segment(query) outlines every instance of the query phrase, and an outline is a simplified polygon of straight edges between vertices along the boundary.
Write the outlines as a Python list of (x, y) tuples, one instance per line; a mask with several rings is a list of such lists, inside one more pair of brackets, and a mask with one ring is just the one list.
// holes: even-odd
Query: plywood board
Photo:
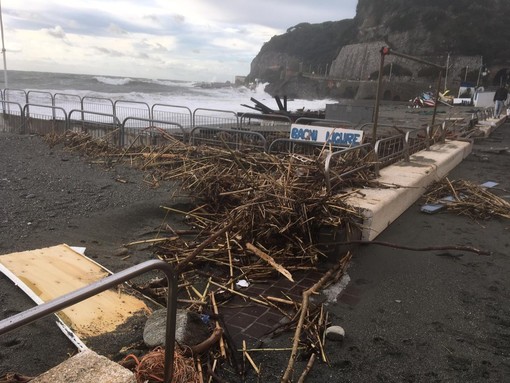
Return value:
[[(46, 248), (9, 254), (0, 256), (0, 263), (29, 288), (42, 302), (46, 302), (88, 285), (109, 275), (107, 270), (87, 257), (75, 251), (65, 244)], [(140, 299), (124, 292), (119, 289), (106, 291), (63, 310), (57, 314), (62, 320), (67, 325), (82, 339), (107, 333), (112, 331), (125, 322), (136, 313), (142, 311), (148, 312), (150, 308)]]

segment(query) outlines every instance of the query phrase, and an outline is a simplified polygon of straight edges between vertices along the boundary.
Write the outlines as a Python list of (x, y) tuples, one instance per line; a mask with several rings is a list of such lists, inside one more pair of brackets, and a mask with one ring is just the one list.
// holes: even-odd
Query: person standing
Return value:
[(494, 118), (499, 119), (505, 103), (507, 101), (508, 95), (508, 85), (504, 85), (506, 86), (502, 86), (495, 92), (493, 100), (494, 102)]

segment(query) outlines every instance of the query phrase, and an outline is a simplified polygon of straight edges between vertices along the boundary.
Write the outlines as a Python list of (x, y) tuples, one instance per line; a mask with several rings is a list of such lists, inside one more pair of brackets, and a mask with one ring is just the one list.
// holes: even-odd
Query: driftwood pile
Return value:
[[(195, 198), (198, 207), (183, 213), (191, 226), (203, 233), (210, 234), (229, 226), (223, 237), (215, 241), (217, 246), (208, 250), (207, 258), (228, 263), (229, 251), (242, 258), (241, 266), (250, 266), (250, 272), (254, 275), (261, 257), (267, 263), (271, 263), (263, 254), (268, 254), (278, 263), (292, 268), (315, 264), (323, 254), (317, 245), (320, 231), (326, 228), (333, 230), (355, 223), (357, 212), (345, 204), (341, 194), (327, 193), (325, 189), (323, 163), (319, 158), (313, 159), (296, 155), (275, 155), (259, 152), (236, 152), (226, 149), (206, 147), (191, 147), (184, 145), (180, 148), (172, 147), (171, 153), (166, 149), (144, 156), (143, 170), (151, 169), (151, 179), (179, 181), (186, 193)], [(171, 241), (166, 248), (160, 244), (161, 255), (172, 259), (176, 248), (190, 248), (188, 243), (185, 247), (178, 241)], [(166, 208), (174, 213), (176, 209)], [(186, 257), (186, 250), (180, 256)]]
[(458, 180), (450, 181), (447, 177), (439, 183), (433, 185), (425, 196), (427, 203), (443, 203), (446, 207), (447, 211), (460, 215), (467, 216), (472, 219), (477, 220), (487, 220), (495, 217), (510, 218), (510, 203), (504, 199), (491, 192), (491, 189), (466, 180)]
[[(349, 231), (358, 223), (360, 213), (345, 204), (344, 188), (368, 186), (373, 182), (374, 175), (360, 166), (360, 162), (369, 161), (368, 156), (355, 152), (338, 158), (331, 165), (331, 174), (335, 177), (331, 190), (327, 190), (324, 181), (324, 160), (328, 152), (327, 146), (314, 156), (291, 154), (271, 154), (253, 151), (233, 151), (227, 147), (190, 146), (170, 136), (164, 137), (169, 145), (156, 147), (131, 147), (123, 151), (103, 145), (83, 135), (67, 133), (64, 142), (69, 147), (103, 159), (107, 163), (129, 162), (147, 173), (146, 181), (155, 186), (162, 181), (175, 181), (184, 193), (194, 199), (194, 206), (181, 211), (174, 207), (164, 207), (168, 214), (181, 215), (190, 229), (180, 230), (167, 225), (153, 240), (133, 242), (127, 246), (150, 245), (159, 258), (173, 264), (180, 278), (180, 303), (190, 310), (209, 315), (213, 321), (214, 333), (222, 334), (214, 345), (192, 356), (201, 381), (215, 379), (223, 363), (228, 361), (237, 377), (244, 376), (249, 368), (261, 377), (261, 367), (253, 356), (257, 350), (249, 350), (244, 343), (241, 350), (229, 338), (227, 326), (222, 321), (222, 304), (234, 295), (240, 297), (248, 303), (272, 308), (288, 319), (286, 324), (274, 332), (295, 330), (288, 364), (281, 381), (290, 382), (297, 377), (294, 364), (300, 353), (311, 357), (298, 381), (304, 380), (316, 357), (327, 363), (324, 347), (324, 330), (329, 324), (327, 314), (321, 305), (313, 305), (308, 298), (341, 277), (350, 260), (350, 253), (346, 255), (309, 289), (303, 292), (301, 302), (287, 297), (247, 295), (235, 285), (243, 281), (263, 281), (280, 275), (292, 281), (297, 271), (313, 269), (326, 254), (320, 243), (322, 234), (344, 232), (344, 241), (350, 241)], [(447, 208), (460, 214), (484, 219), (495, 215), (510, 218), (508, 202), (477, 186), (464, 181), (446, 181), (428, 192), (427, 199), (434, 202), (449, 195), (454, 196)], [(157, 298), (166, 296), (166, 290), (160, 279), (137, 287), (143, 292)], [(240, 351), (243, 363), (238, 360)]]
[[(101, 157), (108, 163), (128, 162), (147, 173), (146, 181), (155, 186), (162, 181), (174, 181), (186, 195), (194, 199), (193, 207), (188, 210), (178, 210), (174, 207), (163, 207), (168, 213), (181, 215), (190, 229), (180, 230), (167, 225), (154, 240), (133, 242), (127, 246), (150, 245), (159, 258), (173, 264), (180, 277), (180, 304), (193, 311), (210, 314), (215, 321), (216, 330), (223, 333), (219, 343), (196, 359), (197, 370), (205, 369), (204, 376), (213, 377), (223, 362), (227, 360), (239, 376), (251, 369), (260, 375), (260, 368), (245, 345), (241, 351), (229, 340), (225, 325), (220, 319), (222, 302), (230, 296), (241, 296), (247, 303), (269, 307), (287, 318), (285, 325), (275, 329), (277, 333), (292, 330), (296, 332), (284, 381), (288, 381), (294, 374), (294, 364), (299, 351), (311, 356), (308, 366), (302, 374), (304, 379), (316, 356), (327, 363), (324, 347), (324, 330), (329, 323), (327, 314), (322, 306), (312, 305), (309, 301), (310, 296), (341, 277), (351, 258), (349, 253), (315, 285), (303, 293), (302, 301), (295, 301), (289, 297), (263, 296), (248, 296), (235, 286), (241, 280), (256, 281), (282, 276), (293, 282), (293, 273), (314, 268), (325, 255), (325, 249), (319, 245), (321, 238), (343, 232), (344, 239), (349, 239), (349, 231), (358, 224), (359, 213), (344, 202), (346, 195), (341, 192), (344, 187), (368, 185), (375, 176), (366, 169), (360, 169), (360, 154), (353, 152), (332, 162), (331, 174), (336, 177), (332, 190), (327, 191), (324, 175), (324, 162), (329, 148), (323, 147), (315, 157), (295, 154), (271, 154), (254, 151), (233, 151), (227, 147), (190, 146), (168, 136), (169, 145), (156, 147), (132, 148), (122, 151), (106, 146), (81, 134), (67, 133), (61, 140), (53, 139), (54, 144), (63, 143), (70, 149), (84, 151), (90, 156)], [(165, 286), (158, 279), (138, 288), (157, 299), (166, 295)], [(235, 358), (238, 351), (242, 352), (243, 364)], [(338, 176), (347, 172), (351, 173), (341, 180)]]
[[(169, 135), (165, 137), (168, 145), (155, 147), (131, 147), (122, 151), (101, 140), (93, 139), (85, 133), (66, 132), (62, 137), (51, 137), (48, 141), (53, 144), (63, 143), (68, 149), (83, 152), (107, 164), (128, 163), (138, 167), (146, 173), (146, 182), (156, 187), (163, 181), (175, 181), (184, 194), (194, 199), (195, 206), (186, 212), (170, 207), (163, 207), (170, 214), (181, 214), (190, 227), (185, 237), (169, 226), (170, 237), (166, 240), (156, 240), (159, 258), (178, 264), (184, 259), (188, 260), (179, 269), (205, 261), (226, 265), (232, 270), (232, 258), (238, 259), (236, 267), (244, 276), (248, 273), (254, 278), (266, 278), (276, 272), (285, 273), (315, 265), (324, 254), (318, 245), (321, 235), (325, 232), (333, 233), (341, 229), (349, 230), (358, 223), (358, 212), (344, 203), (345, 196), (339, 191), (348, 186), (366, 185), (375, 177), (367, 169), (351, 170), (359, 168), (360, 156), (356, 151), (332, 161), (331, 174), (337, 179), (333, 184), (333, 190), (327, 191), (324, 176), (324, 160), (329, 150), (325, 146), (316, 156), (306, 156), (298, 154), (272, 154), (256, 151), (233, 151), (227, 147), (191, 146)], [(200, 249), (200, 254), (196, 254), (196, 245), (215, 233), (220, 233), (207, 243), (207, 249)], [(352, 172), (340, 181), (338, 176), (348, 171)]]

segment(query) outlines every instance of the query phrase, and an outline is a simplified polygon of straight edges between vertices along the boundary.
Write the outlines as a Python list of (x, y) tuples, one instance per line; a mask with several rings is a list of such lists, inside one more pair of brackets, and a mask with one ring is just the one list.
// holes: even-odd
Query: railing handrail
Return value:
[(324, 119), (315, 118), (309, 117), (300, 117), (294, 122), (297, 124), (304, 122), (308, 122), (308, 124), (306, 125), (316, 126), (318, 125), (313, 125), (314, 122), (325, 124), (330, 124), (339, 125), (337, 124), (347, 125), (353, 128), (355, 124), (353, 122), (344, 120)]
[(297, 144), (298, 145), (318, 147), (330, 148), (339, 149), (335, 151), (341, 151), (350, 148), (349, 146), (336, 145), (332, 145), (328, 143), (312, 141), (303, 140), (287, 138), (277, 138), (270, 142), (268, 149), (268, 153), (271, 153), (273, 146), (279, 143)]
[[(332, 157), (347, 153), (348, 152), (362, 149), (367, 148), (371, 151), (373, 150), (371, 143), (367, 143), (360, 145), (333, 152), (329, 153), (325, 160), (324, 166), (325, 174), (325, 178), (327, 190), (329, 193), (331, 190), (330, 165)], [(352, 171), (345, 173), (345, 175), (351, 173), (354, 169)]]
[[(82, 114), (82, 118), (76, 121), (81, 121), (88, 122), (87, 120), (84, 120), (83, 115), (88, 114), (99, 116), (107, 117), (111, 117), (114, 122), (113, 123), (117, 125), (121, 125), (121, 123), (117, 116), (115, 114), (111, 114), (98, 112), (90, 111), (79, 109), (73, 109), (69, 112), (68, 116), (70, 122), (72, 120), (71, 115), (75, 113), (79, 113)], [(91, 121), (89, 122), (94, 122), (95, 121)]]
[(194, 135), (195, 131), (199, 131), (202, 129), (219, 132), (223, 132), (234, 135), (239, 136), (252, 136), (260, 139), (263, 144), (262, 147), (264, 152), (268, 151), (267, 150), (267, 141), (265, 137), (261, 133), (257, 132), (242, 130), (217, 127), (201, 126), (195, 126), (190, 132), (190, 143), (194, 145)]
[[(182, 125), (178, 123), (160, 120), (155, 119), (151, 118), (131, 117), (127, 117), (123, 120), (121, 125), (125, 128), (125, 126), (126, 122), (132, 120), (134, 121), (147, 122), (151, 124), (161, 124), (175, 126), (175, 127), (180, 129), (181, 133), (185, 134), (185, 131)], [(154, 126), (150, 126), (146, 128), (143, 129), (151, 128), (154, 128)]]
[(146, 272), (154, 270), (159, 270), (163, 272), (167, 278), (168, 284), (167, 315), (166, 321), (165, 350), (164, 382), (169, 383), (172, 381), (175, 340), (175, 336), (177, 301), (177, 280), (172, 267), (166, 262), (159, 260), (150, 260), (121, 271), (89, 285), (27, 310), (0, 321), (0, 335), (4, 334), (68, 307), (80, 302), (131, 279)]

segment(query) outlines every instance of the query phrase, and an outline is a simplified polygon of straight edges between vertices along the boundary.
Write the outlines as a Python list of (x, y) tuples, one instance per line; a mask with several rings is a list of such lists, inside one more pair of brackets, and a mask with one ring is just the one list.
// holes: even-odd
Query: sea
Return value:
[[(254, 107), (255, 103), (250, 99), (253, 98), (274, 110), (278, 110), (277, 104), (273, 97), (264, 91), (266, 84), (260, 83), (247, 86), (237, 86), (227, 83), (209, 83), (168, 79), (152, 79), (146, 78), (57, 73), (7, 70), (7, 87), (5, 87), (4, 76), (0, 75), (0, 85), (2, 89), (19, 90), (71, 94), (80, 96), (108, 98), (114, 100), (142, 102), (150, 105), (159, 104), (185, 106), (192, 110), (200, 108), (238, 112), (254, 112), (250, 107)], [(325, 109), (326, 104), (336, 102), (328, 99), (318, 100), (289, 99), (287, 110), (292, 111), (304, 108), (304, 110), (320, 110)]]

